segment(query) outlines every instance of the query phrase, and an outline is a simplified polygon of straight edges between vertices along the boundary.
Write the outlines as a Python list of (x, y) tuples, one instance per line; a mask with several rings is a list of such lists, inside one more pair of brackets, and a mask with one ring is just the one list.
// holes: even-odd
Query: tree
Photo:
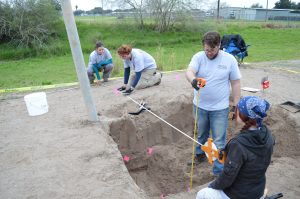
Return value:
[(147, 4), (147, 0), (121, 0), (123, 3), (128, 5), (136, 12), (138, 20), (139, 20), (139, 23), (142, 29), (144, 26), (144, 15), (143, 15), (146, 11)]
[(252, 4), (251, 7), (252, 8), (263, 8), (263, 6), (258, 3), (254, 3), (256, 4)]
[(60, 0), (52, 0), (52, 3), (55, 9), (55, 10), (59, 11), (63, 10), (61, 8), (61, 5)]
[(273, 8), (280, 9), (291, 9), (292, 3), (290, 0), (281, 0), (275, 3), (275, 7)]
[(102, 14), (103, 13), (103, 9), (100, 7), (95, 7), (94, 9), (90, 10), (90, 13), (95, 14)]
[(297, 3), (293, 2), (291, 4), (291, 9), (300, 9), (300, 3), (296, 4)]
[(175, 22), (179, 20), (183, 17), (182, 13), (186, 10), (191, 8), (193, 4), (198, 3), (203, 1), (201, 0), (197, 1), (191, 0), (114, 0), (120, 5), (126, 5), (133, 9), (139, 22), (140, 27), (143, 28), (144, 26), (144, 18), (146, 14), (153, 18), (154, 18), (156, 28), (159, 32), (163, 32), (169, 30), (173, 26)]
[(85, 13), (85, 11), (83, 10), (79, 10), (81, 9), (77, 10), (73, 12), (75, 16), (78, 16)]
[(35, 47), (40, 47), (44, 45), (49, 39), (51, 35), (55, 34), (57, 29), (56, 26), (57, 22), (60, 21), (60, 16), (58, 12), (54, 6), (52, 0), (10, 0), (12, 1), (0, 2), (0, 40), (5, 42), (9, 42), (16, 46)]
[(218, 4), (219, 6), (219, 8), (224, 8), (229, 7), (231, 6), (226, 3), (227, 2), (218, 1), (220, 0), (216, 0), (214, 1), (210, 3), (208, 3), (210, 4), (205, 6), (209, 6), (209, 9), (212, 10), (217, 10), (218, 8)]
[(184, 9), (184, 1), (180, 0), (151, 0), (151, 4), (149, 6), (151, 15), (154, 17), (156, 28), (159, 32), (163, 32), (168, 30), (171, 26), (172, 27), (176, 20), (176, 16), (180, 10)]

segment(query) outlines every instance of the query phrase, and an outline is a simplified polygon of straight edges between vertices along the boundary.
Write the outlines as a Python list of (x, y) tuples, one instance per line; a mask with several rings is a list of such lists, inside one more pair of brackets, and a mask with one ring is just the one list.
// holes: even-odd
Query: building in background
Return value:
[(257, 21), (268, 20), (281, 20), (296, 21), (300, 21), (300, 14), (299, 10), (298, 12), (294, 10), (288, 9), (274, 9), (254, 8), (249, 8), (231, 7), (227, 7), (225, 8), (220, 8), (219, 16), (224, 19), (228, 19), (249, 20), (253, 20)]

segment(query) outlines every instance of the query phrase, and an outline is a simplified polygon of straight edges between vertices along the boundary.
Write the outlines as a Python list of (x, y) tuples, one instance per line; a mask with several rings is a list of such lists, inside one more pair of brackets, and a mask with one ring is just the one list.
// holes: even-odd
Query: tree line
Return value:
[[(51, 38), (57, 36), (58, 32), (57, 26), (62, 23), (61, 16), (61, 5), (59, 0), (0, 0), (0, 44), (7, 43), (11, 44), (15, 46), (20, 46), (32, 48), (43, 48)], [(129, 8), (124, 10), (119, 9), (114, 11), (127, 11), (135, 13), (140, 28), (145, 27), (145, 14), (151, 15), (154, 22), (155, 29), (159, 32), (164, 32), (173, 28), (176, 22), (186, 20), (186, 13), (196, 7), (196, 5), (206, 2), (203, 0), (123, 0), (107, 0), (107, 3), (117, 2), (120, 5), (126, 6)], [(276, 3), (274, 8), (283, 9), (300, 9), (300, 3), (297, 4), (289, 0), (280, 0)], [(96, 7), (86, 13), (95, 14), (102, 14), (111, 13), (113, 10), (104, 10), (100, 7)], [(77, 10), (77, 5), (74, 14), (77, 15), (83, 13), (84, 11)], [(259, 6), (259, 4), (254, 4), (254, 6)]]

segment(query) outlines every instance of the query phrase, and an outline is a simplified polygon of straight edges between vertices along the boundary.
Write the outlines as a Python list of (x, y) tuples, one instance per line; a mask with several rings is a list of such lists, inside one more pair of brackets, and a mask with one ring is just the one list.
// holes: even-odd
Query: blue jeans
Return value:
[[(203, 109), (199, 108), (194, 105), (193, 108), (193, 113), (195, 118), (196, 116), (196, 109), (198, 109), (197, 111), (198, 117), (197, 122), (198, 142), (202, 144), (206, 144), (205, 143), (209, 137), (211, 130), (214, 144), (215, 144), (218, 149), (222, 149), (225, 147), (226, 141), (226, 135), (228, 124), (228, 120), (229, 108), (213, 111), (207, 111)], [(223, 164), (216, 160), (215, 162), (214, 160), (213, 173), (214, 175), (218, 175), (223, 169)], [(196, 155), (199, 155), (204, 153), (201, 149), (200, 145), (196, 146)]]

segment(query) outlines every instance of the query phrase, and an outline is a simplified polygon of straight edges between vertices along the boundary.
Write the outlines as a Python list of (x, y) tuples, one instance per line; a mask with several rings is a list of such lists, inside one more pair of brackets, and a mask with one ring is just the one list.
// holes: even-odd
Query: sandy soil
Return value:
[[(191, 159), (192, 142), (162, 121), (148, 112), (143, 113), (138, 116), (128, 115), (128, 112), (139, 110), (137, 106), (127, 97), (114, 93), (114, 89), (121, 85), (122, 79), (117, 79), (101, 85), (92, 87), (93, 96), (100, 119), (99, 123), (89, 122), (80, 88), (70, 88), (50, 90), (46, 90), (49, 107), (49, 112), (43, 115), (32, 117), (28, 115), (23, 97), (26, 93), (0, 95), (0, 198), (111, 198), (115, 199), (130, 198), (158, 198), (162, 195), (169, 199), (190, 198), (195, 198), (197, 191), (213, 178), (208, 174), (211, 168), (209, 164), (205, 163), (196, 168), (193, 176), (194, 186), (192, 190), (188, 191), (190, 167), (185, 164)], [(270, 127), (276, 138), (276, 144), (273, 157), (273, 161), (267, 172), (267, 187), (270, 195), (281, 191), (285, 198), (300, 198), (300, 112), (292, 113), (278, 106), (286, 101), (300, 102), (300, 81), (299, 60), (270, 63), (271, 62), (242, 65), (241, 70), (243, 76), (242, 87), (260, 88), (261, 77), (268, 76), (271, 84), (270, 88), (264, 92), (250, 93), (242, 90), (242, 95), (257, 95), (266, 98), (272, 105), (266, 124)], [(164, 73), (162, 83), (158, 86), (136, 91), (129, 97), (139, 102), (145, 100), (152, 112), (192, 136), (193, 126), (193, 121), (191, 109), (192, 91), (190, 84), (185, 80), (184, 72)], [(239, 128), (229, 126), (228, 138), (233, 136)], [(128, 162), (123, 161), (124, 155), (130, 158)], [(153, 150), (150, 155), (149, 149)]]

